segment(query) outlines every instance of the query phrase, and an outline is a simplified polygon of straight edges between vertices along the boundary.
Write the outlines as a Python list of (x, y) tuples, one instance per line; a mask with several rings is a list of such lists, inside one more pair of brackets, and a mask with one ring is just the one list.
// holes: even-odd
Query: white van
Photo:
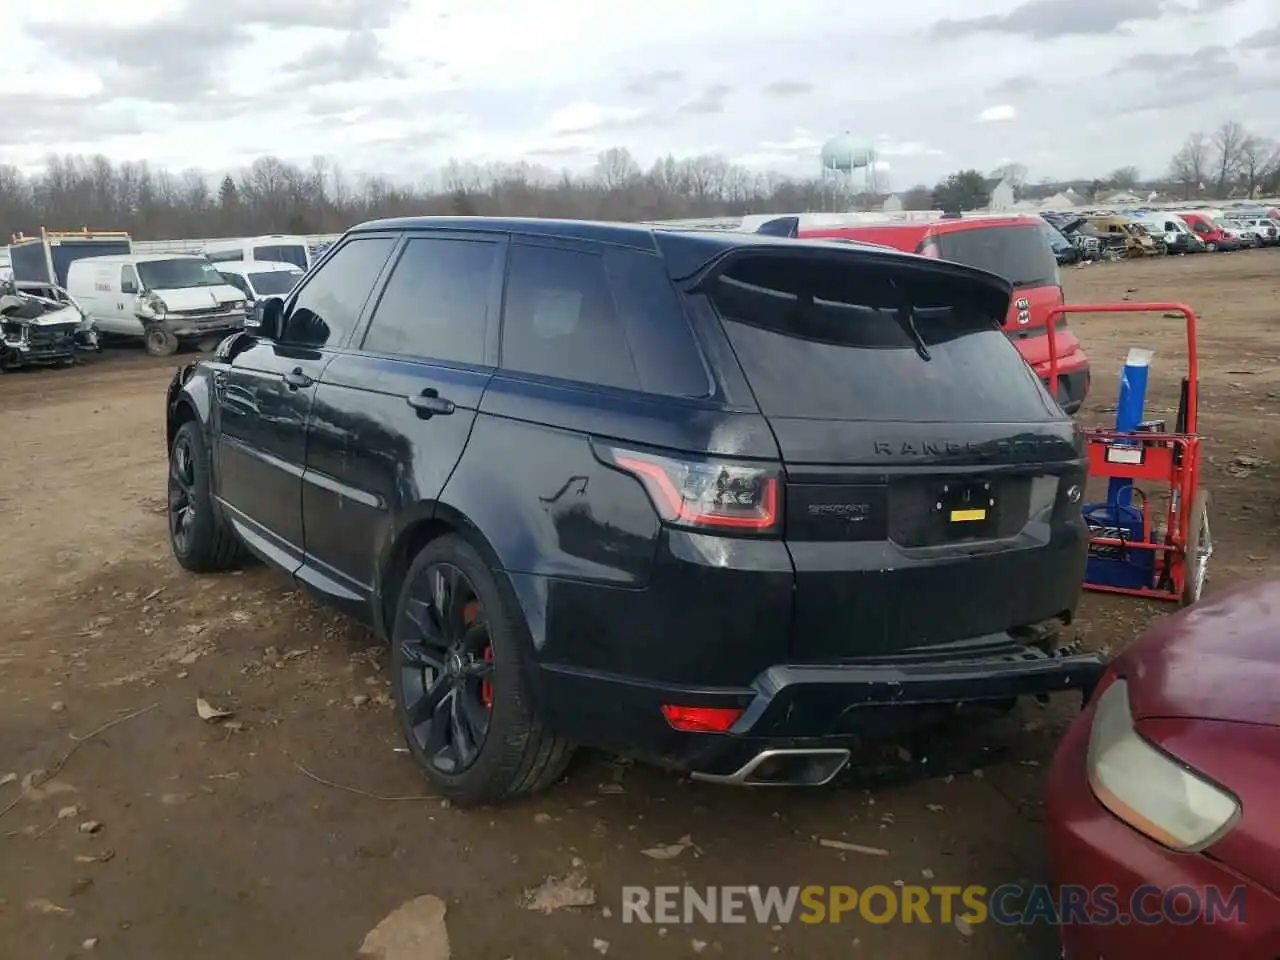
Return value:
[(1133, 217), (1134, 221), (1145, 227), (1150, 234), (1162, 238), (1169, 254), (1203, 252), (1204, 246), (1196, 234), (1179, 215), (1161, 211), (1149, 211)]
[(291, 263), (264, 261), (215, 262), (215, 267), (225, 281), (245, 294), (248, 306), (247, 311), (251, 313), (255, 302), (273, 297), (285, 297), (304, 275), (304, 271)]
[(291, 263), (304, 271), (310, 268), (314, 260), (306, 236), (270, 235), (255, 237), (212, 241), (204, 246), (202, 253), (213, 263), (255, 260)]
[(203, 256), (172, 254), (89, 257), (73, 261), (68, 270), (67, 291), (102, 333), (142, 337), (149, 353), (160, 357), (175, 353), (183, 341), (198, 340), (243, 329), (246, 313), (246, 296), (223, 279), (216, 269)]

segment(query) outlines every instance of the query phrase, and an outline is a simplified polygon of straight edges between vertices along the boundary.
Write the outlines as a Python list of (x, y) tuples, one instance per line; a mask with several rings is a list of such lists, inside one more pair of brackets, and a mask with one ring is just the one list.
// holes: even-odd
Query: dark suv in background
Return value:
[(177, 373), (167, 393), (170, 538), (178, 562), (195, 572), (229, 568), (253, 552), (390, 641), (396, 709), (412, 753), (441, 793), (460, 803), (490, 802), (547, 786), (562, 774), (574, 744), (587, 744), (734, 783), (826, 783), (842, 769), (859, 737), (930, 709), (1090, 686), (1102, 664), (1054, 639), (1077, 603), (1087, 543), (1078, 501), (1085, 469), (1080, 435), (1001, 331), (1012, 288), (998, 277), (952, 263), (852, 244), (578, 222), (425, 217), (368, 223), (348, 231), (284, 301), (268, 301), (256, 325)]

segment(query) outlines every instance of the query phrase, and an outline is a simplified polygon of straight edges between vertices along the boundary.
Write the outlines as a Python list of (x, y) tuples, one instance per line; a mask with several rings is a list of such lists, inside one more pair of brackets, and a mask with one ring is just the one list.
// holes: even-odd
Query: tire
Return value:
[[(391, 631), (391, 667), (396, 713), (410, 753), (439, 794), (461, 807), (492, 804), (544, 790), (561, 777), (572, 756), (574, 746), (551, 731), (532, 703), (527, 683), (524, 626), (518, 606), (506, 599), (495, 577), (479, 553), (463, 538), (449, 533), (427, 544), (414, 558), (404, 578)], [(459, 734), (459, 723), (469, 728), (465, 737)]]
[(179, 564), (189, 571), (203, 573), (235, 569), (246, 557), (245, 547), (218, 509), (211, 496), (208, 451), (199, 424), (189, 420), (177, 430), (169, 454), (167, 513), (171, 549)]
[(1205, 251), (1211, 253), (1217, 251), (1218, 247), (1216, 242), (1209, 241), (1205, 243)]
[(144, 332), (144, 343), (147, 351), (151, 356), (162, 357), (172, 356), (178, 351), (180, 344), (178, 338), (170, 330), (158, 324), (154, 324), (147, 327)]
[(1196, 495), (1190, 509), (1184, 561), (1184, 582), (1180, 599), (1181, 605), (1187, 607), (1199, 601), (1207, 575), (1208, 562), (1213, 552), (1212, 537), (1208, 517), (1209, 495), (1206, 490), (1199, 490)]

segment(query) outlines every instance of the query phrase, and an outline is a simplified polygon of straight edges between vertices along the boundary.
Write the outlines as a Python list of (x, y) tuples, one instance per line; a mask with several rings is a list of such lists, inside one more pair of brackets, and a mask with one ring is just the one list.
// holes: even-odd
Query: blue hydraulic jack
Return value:
[[(1081, 511), (1090, 531), (1084, 585), (1086, 589), (1194, 604), (1201, 594), (1212, 549), (1208, 515), (1208, 492), (1199, 486), (1201, 437), (1198, 432), (1198, 384), (1197, 321), (1193, 310), (1181, 303), (1128, 303), (1058, 306), (1048, 313), (1051, 392), (1056, 384), (1057, 360), (1053, 323), (1067, 313), (1139, 314), (1158, 313), (1186, 318), (1188, 375), (1182, 379), (1176, 422), (1170, 432), (1163, 421), (1142, 420), (1152, 351), (1136, 348), (1130, 351), (1122, 373), (1114, 429), (1096, 428), (1084, 431), (1090, 477), (1108, 480), (1105, 501), (1084, 503)], [(1137, 483), (1166, 485), (1164, 493), (1152, 487), (1139, 487)]]
[[(1083, 504), (1083, 513), (1093, 538), (1117, 539), (1122, 545), (1094, 545), (1090, 549), (1086, 567), (1086, 581), (1093, 584), (1132, 589), (1150, 588), (1154, 583), (1156, 568), (1156, 551), (1126, 545), (1130, 543), (1140, 544), (1150, 540), (1150, 513), (1145, 508), (1145, 497), (1129, 477), (1113, 477), (1108, 480), (1106, 501)], [(1143, 415), (1148, 378), (1153, 351), (1140, 348), (1131, 348), (1122, 371), (1115, 420), (1115, 432), (1123, 434), (1158, 430), (1164, 425), (1157, 421), (1143, 422)], [(1113, 446), (1112, 456), (1124, 455), (1122, 440)], [(1135, 506), (1133, 502), (1135, 491), (1143, 500), (1142, 506)], [(1139, 451), (1138, 444), (1133, 444), (1135, 456)]]

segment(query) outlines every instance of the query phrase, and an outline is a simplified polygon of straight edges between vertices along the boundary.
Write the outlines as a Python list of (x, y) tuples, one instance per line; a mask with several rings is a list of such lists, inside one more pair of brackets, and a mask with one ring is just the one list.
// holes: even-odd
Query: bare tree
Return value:
[(1138, 167), (1133, 166), (1124, 166), (1113, 171), (1107, 176), (1107, 181), (1114, 189), (1131, 190), (1138, 185), (1140, 178)]
[(1171, 160), (1170, 177), (1177, 183), (1183, 186), (1185, 199), (1191, 199), (1203, 190), (1210, 154), (1210, 142), (1207, 136), (1202, 133), (1197, 132), (1190, 135), (1184, 144)]
[(1248, 138), (1248, 134), (1242, 124), (1234, 120), (1228, 120), (1221, 125), (1214, 135), (1213, 142), (1214, 169), (1216, 170), (1216, 195), (1225, 198), (1240, 169), (1242, 157), (1242, 149)]
[(1247, 190), (1248, 198), (1254, 198), (1260, 187), (1280, 169), (1280, 147), (1273, 141), (1263, 137), (1248, 136), (1240, 147), (1240, 164), (1239, 175)]
[(614, 147), (599, 154), (595, 167), (595, 177), (605, 190), (620, 190), (631, 184), (640, 177), (640, 168), (629, 150), (623, 147)]

